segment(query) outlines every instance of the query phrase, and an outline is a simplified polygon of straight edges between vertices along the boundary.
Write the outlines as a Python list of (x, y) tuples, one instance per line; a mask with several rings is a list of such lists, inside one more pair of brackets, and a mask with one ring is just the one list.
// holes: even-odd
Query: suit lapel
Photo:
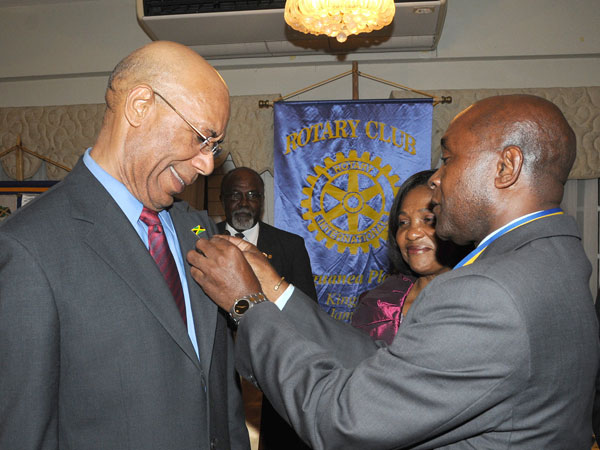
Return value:
[[(175, 205), (170, 212), (177, 233), (184, 262), (190, 297), (198, 346), (200, 361), (205, 373), (209, 373), (211, 359), (214, 342), (218, 308), (208, 297), (192, 277), (190, 272), (191, 266), (187, 263), (186, 256), (189, 251), (195, 248), (195, 244), (198, 239), (206, 239), (212, 236), (209, 222), (197, 211), (181, 211), (181, 205)], [(198, 224), (207, 230), (197, 236), (190, 230)]]
[(81, 223), (82, 238), (101, 259), (114, 270), (117, 276), (123, 279), (196, 366), (200, 368), (198, 359), (168, 287), (159, 269), (137, 234), (119, 207), (101, 185), (81, 162), (73, 171), (74, 188), (71, 197), (73, 218)]
[(276, 245), (272, 238), (272, 234), (269, 232), (268, 225), (262, 222), (259, 222), (259, 233), (257, 241), (257, 247), (262, 251), (266, 253), (272, 254), (274, 253), (278, 254), (278, 252), (274, 252), (274, 248)]
[(272, 255), (271, 264), (280, 275), (286, 275), (286, 264), (285, 257), (286, 253), (282, 247), (281, 249), (281, 243), (277, 238), (275, 233), (273, 233), (272, 228), (267, 224), (260, 222), (259, 234), (257, 242), (257, 247), (263, 252)]
[(217, 229), (219, 234), (223, 234), (225, 232), (226, 228), (226, 222), (224, 221), (217, 223)]

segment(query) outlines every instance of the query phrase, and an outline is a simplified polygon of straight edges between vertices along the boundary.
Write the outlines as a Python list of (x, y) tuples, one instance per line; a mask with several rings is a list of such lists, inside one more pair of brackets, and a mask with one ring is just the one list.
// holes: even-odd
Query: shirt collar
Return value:
[[(126, 216), (129, 222), (135, 227), (138, 221), (144, 205), (135, 197), (131, 193), (125, 186), (125, 185), (116, 179), (102, 168), (90, 155), (91, 148), (88, 148), (84, 154), (83, 161), (94, 177), (98, 180), (111, 196)], [(164, 225), (166, 222), (171, 229), (173, 227), (167, 210), (161, 210), (159, 216)]]
[[(244, 237), (245, 240), (253, 244), (253, 245), (257, 245), (258, 236), (259, 232), (259, 221), (254, 226), (249, 229), (243, 231)], [(225, 227), (228, 232), (233, 236), (240, 231), (233, 228), (227, 221)]]

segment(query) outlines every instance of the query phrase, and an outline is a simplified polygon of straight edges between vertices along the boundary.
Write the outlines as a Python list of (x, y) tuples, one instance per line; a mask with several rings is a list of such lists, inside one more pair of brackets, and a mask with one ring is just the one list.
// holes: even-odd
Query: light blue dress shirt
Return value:
[[(123, 212), (148, 249), (148, 226), (139, 219), (144, 205), (132, 195), (123, 184), (110, 175), (96, 163), (90, 155), (90, 147), (85, 153), (83, 159), (84, 164), (109, 193)], [(191, 306), (188, 286), (183, 258), (173, 223), (168, 211), (162, 210), (158, 215), (167, 238), (168, 244), (175, 261), (180, 276), (185, 303), (188, 334), (198, 357), (199, 357), (197, 340)]]

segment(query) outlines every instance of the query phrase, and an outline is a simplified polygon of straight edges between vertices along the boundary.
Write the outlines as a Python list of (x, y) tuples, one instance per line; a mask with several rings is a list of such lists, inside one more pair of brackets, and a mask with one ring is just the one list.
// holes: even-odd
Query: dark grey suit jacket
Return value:
[(589, 449), (591, 445), (594, 386), (600, 358), (598, 328), (589, 287), (590, 265), (582, 249), (575, 221), (566, 215), (544, 218), (514, 230), (495, 241), (474, 264), (440, 275), (427, 286), (413, 305), (391, 346), (379, 348), (367, 335), (329, 317), (296, 292), (281, 313), (275, 304), (264, 303), (249, 311), (240, 324), (236, 344), (237, 367), (242, 375), (258, 383), (277, 410), (289, 419), (297, 431), (317, 449), (380, 449), (403, 448), (488, 449)]
[[(54, 188), (3, 223), (0, 232), (0, 449), (108, 449), (115, 450), (249, 448), (238, 381), (233, 367), (232, 338), (223, 315), (193, 280), (186, 268), (199, 351), (198, 358), (167, 286), (156, 264), (122, 211), (80, 160), (72, 172)], [(178, 203), (170, 211), (184, 256), (198, 238), (189, 230), (199, 224), (208, 230), (200, 238), (208, 237), (217, 230), (205, 212), (191, 210), (186, 204)]]
[[(274, 227), (261, 221), (259, 224), (259, 233), (257, 243), (257, 247), (263, 252), (272, 255), (270, 262), (277, 272), (289, 282), (293, 284), (315, 301), (317, 301), (317, 296), (312, 274), (309, 257), (303, 239), (297, 235)], [(224, 233), (226, 221), (222, 221), (217, 224), (219, 233)]]

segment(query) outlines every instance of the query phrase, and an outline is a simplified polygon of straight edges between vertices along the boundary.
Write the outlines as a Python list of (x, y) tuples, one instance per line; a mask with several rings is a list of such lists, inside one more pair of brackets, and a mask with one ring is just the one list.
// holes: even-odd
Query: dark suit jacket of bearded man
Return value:
[(571, 217), (560, 215), (537, 220), (513, 230), (494, 241), (474, 263), (436, 277), (418, 296), (390, 347), (373, 341), (364, 333), (331, 318), (296, 290), (282, 311), (273, 303), (259, 304), (245, 315), (238, 328), (236, 344), (236, 365), (241, 375), (258, 384), (278, 412), (286, 416), (298, 433), (316, 449), (379, 449), (402, 448), (429, 449), (552, 449), (589, 450), (592, 436), (592, 406), (600, 356), (598, 325), (589, 286), (591, 267), (580, 242), (577, 225)]
[[(257, 247), (263, 252), (272, 255), (271, 263), (278, 273), (308, 296), (313, 301), (317, 302), (317, 296), (312, 275), (309, 256), (302, 238), (295, 234), (279, 229), (260, 221)], [(261, 418), (260, 441), (262, 450), (300, 450), (309, 449), (306, 445), (272, 407), (267, 399), (263, 398)], [(220, 233), (224, 233), (226, 221), (216, 224)]]
[[(232, 339), (225, 316), (194, 281), (185, 265), (199, 350), (197, 356), (169, 289), (153, 258), (119, 206), (80, 160), (72, 172), (52, 189), (4, 222), (0, 228), (0, 372), (0, 448), (7, 449), (165, 450), (250, 449), (238, 379), (233, 366)], [(197, 240), (211, 236), (217, 229), (205, 212), (195, 211), (183, 202), (172, 205), (170, 212), (184, 257)], [(207, 230), (197, 237), (190, 229), (201, 226)]]

